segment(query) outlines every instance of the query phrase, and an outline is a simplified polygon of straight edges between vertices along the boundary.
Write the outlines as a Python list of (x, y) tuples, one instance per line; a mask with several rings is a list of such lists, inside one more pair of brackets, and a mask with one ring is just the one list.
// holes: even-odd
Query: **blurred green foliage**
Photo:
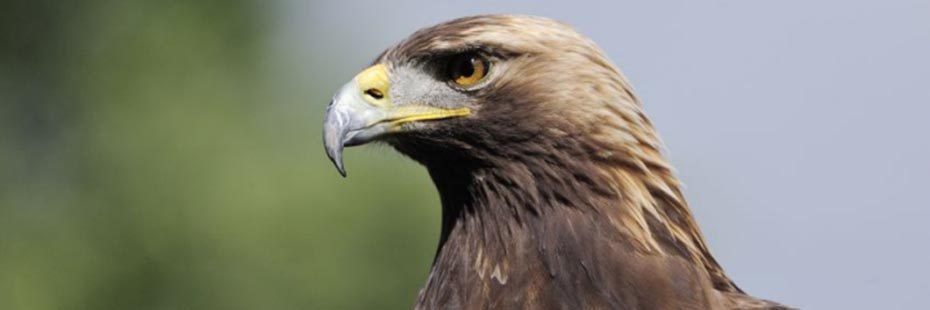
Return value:
[(349, 151), (349, 178), (341, 179), (325, 157), (320, 144), (320, 121), (330, 90), (311, 86), (333, 77), (323, 72), (302, 75), (284, 72), (289, 66), (267, 61), (268, 14), (265, 2), (235, 1), (34, 1), (6, 2), (0, 10), (0, 292), (1, 309), (409, 309), (426, 277), (438, 237), (439, 201), (423, 169), (382, 147)]

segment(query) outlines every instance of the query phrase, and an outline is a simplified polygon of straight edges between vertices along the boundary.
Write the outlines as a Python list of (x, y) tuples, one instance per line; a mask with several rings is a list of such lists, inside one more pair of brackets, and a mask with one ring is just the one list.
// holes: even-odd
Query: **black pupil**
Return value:
[(474, 56), (466, 56), (461, 58), (457, 63), (454, 76), (455, 78), (462, 77), (470, 77), (474, 75), (475, 71), (475, 67), (477, 60)]

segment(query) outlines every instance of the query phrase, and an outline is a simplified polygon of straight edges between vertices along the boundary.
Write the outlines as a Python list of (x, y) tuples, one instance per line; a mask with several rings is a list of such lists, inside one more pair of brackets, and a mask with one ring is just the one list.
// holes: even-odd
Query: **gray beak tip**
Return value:
[(344, 148), (343, 139), (345, 129), (338, 126), (334, 126), (330, 123), (328, 121), (324, 129), (324, 144), (326, 153), (328, 157), (335, 166), (341, 176), (346, 177), (346, 172), (344, 166), (342, 154)]
[(346, 145), (345, 141), (348, 131), (352, 129), (351, 122), (351, 114), (335, 105), (338, 101), (334, 99), (327, 108), (324, 120), (323, 140), (325, 149), (327, 155), (342, 177), (346, 177), (346, 173), (343, 161), (343, 150)]
[(333, 159), (333, 163), (334, 163), (340, 175), (345, 178), (346, 176), (347, 178), (347, 174), (344, 168), (343, 164), (341, 160), (337, 160)]
[(342, 158), (342, 152), (341, 148), (337, 149), (333, 148), (327, 148), (327, 155), (336, 168), (339, 173), (343, 178), (347, 176), (344, 166)]

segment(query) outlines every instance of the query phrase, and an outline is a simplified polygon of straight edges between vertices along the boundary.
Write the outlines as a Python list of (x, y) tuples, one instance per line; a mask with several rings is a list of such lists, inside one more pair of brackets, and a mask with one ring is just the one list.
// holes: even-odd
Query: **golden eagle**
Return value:
[(324, 123), (325, 150), (343, 176), (342, 147), (382, 141), (426, 167), (441, 196), (442, 222), (440, 242), (429, 277), (418, 298), (417, 309), (788, 309), (777, 303), (751, 297), (735, 285), (712, 256), (680, 190), (680, 183), (662, 152), (660, 140), (626, 79), (594, 43), (564, 24), (549, 19), (524, 16), (492, 15), (461, 18), (418, 31), (383, 53), (373, 63), (340, 90), (328, 107)]

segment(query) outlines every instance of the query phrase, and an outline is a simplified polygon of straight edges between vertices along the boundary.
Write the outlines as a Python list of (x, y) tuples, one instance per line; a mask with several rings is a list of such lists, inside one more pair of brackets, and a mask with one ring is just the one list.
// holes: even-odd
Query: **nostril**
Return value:
[(371, 88), (367, 90), (364, 93), (376, 99), (381, 99), (385, 96), (384, 95), (380, 90), (373, 88)]

